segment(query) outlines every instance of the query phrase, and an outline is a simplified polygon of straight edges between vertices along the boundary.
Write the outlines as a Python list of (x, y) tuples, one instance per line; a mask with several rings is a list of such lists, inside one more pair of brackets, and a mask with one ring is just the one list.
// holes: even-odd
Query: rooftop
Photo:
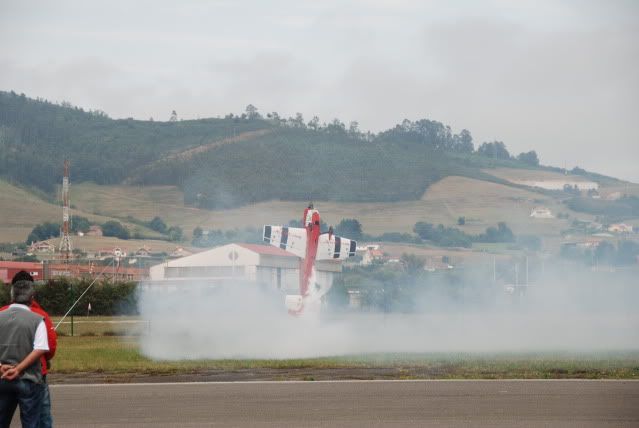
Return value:
[(0, 268), (8, 268), (31, 269), (41, 269), (43, 265), (41, 263), (31, 262), (26, 262), (4, 261), (0, 261)]
[(298, 257), (293, 254), (277, 247), (272, 246), (268, 245), (252, 244), (238, 243), (237, 245), (259, 254), (280, 256), (289, 257)]

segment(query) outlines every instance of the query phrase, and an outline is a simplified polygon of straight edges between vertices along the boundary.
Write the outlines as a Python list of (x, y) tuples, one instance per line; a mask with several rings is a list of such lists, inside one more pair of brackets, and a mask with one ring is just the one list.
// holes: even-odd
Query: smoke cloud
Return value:
[(260, 289), (254, 284), (230, 283), (215, 287), (194, 283), (167, 288), (152, 285), (141, 287), (140, 302), (141, 315), (152, 322), (150, 332), (140, 338), (142, 353), (154, 359), (172, 360), (183, 359), (259, 358), (285, 359), (372, 353), (453, 352), (527, 352), (636, 350), (639, 346), (639, 313), (636, 309), (639, 293), (631, 272), (571, 272), (558, 266), (547, 270), (529, 287), (518, 287), (511, 293), (486, 281), (468, 276), (458, 288), (467, 291), (451, 293), (450, 287), (430, 281), (416, 285), (415, 310), (410, 313), (354, 312), (325, 313), (320, 316), (292, 317), (287, 314), (282, 293)]

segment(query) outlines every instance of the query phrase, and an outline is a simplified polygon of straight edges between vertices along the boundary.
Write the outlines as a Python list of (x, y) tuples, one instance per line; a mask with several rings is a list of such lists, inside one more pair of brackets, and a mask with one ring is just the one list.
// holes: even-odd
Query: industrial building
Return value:
[[(300, 258), (277, 247), (253, 244), (242, 244), (232, 243), (150, 267), (150, 285), (166, 285), (177, 286), (182, 283), (209, 285), (228, 284), (235, 282), (248, 282), (293, 294), (299, 292), (299, 278)], [(332, 261), (317, 261), (316, 270), (317, 277), (315, 281), (323, 286), (332, 285), (335, 274), (341, 272), (341, 263)]]
[(43, 263), (27, 262), (0, 261), (0, 282), (6, 283), (10, 283), (16, 274), (21, 271), (27, 271), (36, 281), (44, 279), (44, 270)]

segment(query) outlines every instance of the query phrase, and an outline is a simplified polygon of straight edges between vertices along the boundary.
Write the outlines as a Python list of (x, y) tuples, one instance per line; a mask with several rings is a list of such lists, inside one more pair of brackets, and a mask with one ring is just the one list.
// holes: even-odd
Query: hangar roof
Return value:
[(260, 254), (269, 255), (283, 256), (288, 257), (298, 257), (291, 253), (274, 246), (254, 244), (238, 243), (238, 245), (256, 253)]

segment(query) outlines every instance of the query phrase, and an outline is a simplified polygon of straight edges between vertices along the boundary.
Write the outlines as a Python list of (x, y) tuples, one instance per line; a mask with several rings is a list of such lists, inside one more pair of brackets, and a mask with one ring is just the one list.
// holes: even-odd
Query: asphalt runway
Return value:
[(573, 427), (639, 427), (639, 381), (604, 381), (552, 380), (548, 381), (353, 381), (321, 382), (255, 382), (51, 385), (55, 426), (143, 427), (186, 426), (281, 427), (308, 427), (315, 426), (338, 427), (436, 426), (509, 427), (550, 426)]

